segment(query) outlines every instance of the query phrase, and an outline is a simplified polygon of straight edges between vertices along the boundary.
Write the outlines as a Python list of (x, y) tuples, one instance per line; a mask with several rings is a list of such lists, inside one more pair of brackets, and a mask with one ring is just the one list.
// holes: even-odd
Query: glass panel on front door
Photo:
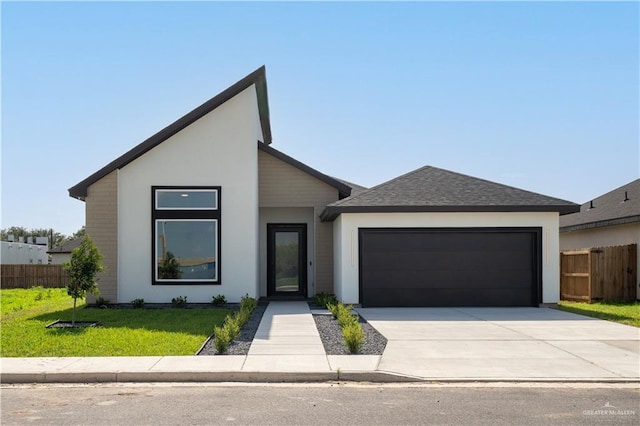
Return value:
[(267, 296), (284, 297), (284, 298), (306, 296), (307, 276), (307, 229), (306, 224), (267, 224)]
[(300, 280), (299, 261), (300, 257), (299, 248), (300, 250), (299, 232), (276, 231), (274, 236), (275, 262), (275, 292), (298, 292), (300, 289)]

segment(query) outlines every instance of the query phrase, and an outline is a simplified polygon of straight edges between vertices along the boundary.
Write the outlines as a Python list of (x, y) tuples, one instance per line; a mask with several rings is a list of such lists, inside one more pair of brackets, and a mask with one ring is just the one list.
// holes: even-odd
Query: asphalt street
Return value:
[(1, 422), (3, 426), (32, 424), (45, 425), (187, 425), (251, 424), (296, 425), (314, 424), (341, 425), (346, 424), (369, 425), (424, 424), (457, 425), (563, 425), (640, 424), (640, 392), (637, 384), (544, 384), (540, 383), (524, 384), (385, 384), (327, 383), (305, 384), (250, 384), (150, 383), (146, 384), (63, 384), (5, 385), (1, 387)]

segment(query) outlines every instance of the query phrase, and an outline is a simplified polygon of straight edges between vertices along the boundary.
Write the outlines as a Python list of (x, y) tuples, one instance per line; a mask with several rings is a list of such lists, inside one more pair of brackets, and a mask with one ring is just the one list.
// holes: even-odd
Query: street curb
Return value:
[(103, 372), (69, 373), (62, 372), (46, 373), (0, 373), (0, 384), (50, 383), (107, 383), (130, 382), (262, 382), (266, 383), (279, 382), (325, 382), (338, 380), (338, 372), (309, 372), (305, 373), (293, 372), (289, 373), (283, 372), (200, 372), (192, 371), (188, 372)]
[(70, 373), (66, 372), (42, 373), (0, 373), (0, 384), (64, 383), (141, 383), (164, 382), (168, 383), (191, 382), (211, 383), (222, 382), (267, 383), (340, 382), (401, 383), (487, 383), (612, 383), (640, 383), (640, 379), (624, 378), (577, 379), (543, 378), (467, 378), (415, 377), (381, 371), (342, 371), (320, 372), (257, 372), (244, 371), (222, 372), (205, 372), (189, 371), (187, 372), (86, 372)]

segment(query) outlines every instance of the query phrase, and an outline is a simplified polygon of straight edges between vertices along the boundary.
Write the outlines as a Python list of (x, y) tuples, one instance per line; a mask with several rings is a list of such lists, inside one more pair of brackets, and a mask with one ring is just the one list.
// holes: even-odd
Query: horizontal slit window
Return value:
[(155, 192), (155, 208), (159, 210), (173, 210), (177, 209), (184, 210), (216, 210), (218, 207), (218, 190), (193, 190), (171, 189), (157, 189)]

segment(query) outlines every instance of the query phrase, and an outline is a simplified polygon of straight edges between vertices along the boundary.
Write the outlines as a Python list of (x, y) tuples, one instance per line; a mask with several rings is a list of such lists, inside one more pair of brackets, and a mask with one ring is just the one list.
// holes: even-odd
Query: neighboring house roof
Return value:
[(353, 186), (349, 185), (344, 181), (331, 177), (320, 172), (289, 156), (263, 143), (258, 142), (258, 149), (273, 156), (274, 157), (310, 175), (335, 188), (339, 191), (339, 196), (341, 199), (349, 196), (352, 192)]
[(78, 247), (82, 241), (82, 238), (77, 238), (67, 242), (56, 248), (51, 249), (46, 253), (53, 254), (64, 254), (71, 253), (74, 249)]
[(640, 178), (613, 190), (592, 200), (581, 205), (579, 212), (561, 217), (560, 220), (560, 232), (565, 232), (638, 222), (640, 222)]
[(71, 197), (83, 200), (86, 196), (88, 187), (113, 171), (123, 167), (193, 123), (249, 87), (255, 83), (258, 100), (258, 108), (263, 137), (265, 145), (271, 143), (271, 134), (267, 94), (266, 75), (266, 67), (262, 66), (236, 83), (152, 136), (132, 149), (68, 190)]
[(497, 212), (534, 211), (538, 212), (555, 211), (564, 214), (578, 211), (579, 206), (572, 202), (551, 197), (430, 166), (426, 166), (362, 192), (331, 204), (321, 214), (322, 221), (333, 221), (340, 213), (371, 212)]

